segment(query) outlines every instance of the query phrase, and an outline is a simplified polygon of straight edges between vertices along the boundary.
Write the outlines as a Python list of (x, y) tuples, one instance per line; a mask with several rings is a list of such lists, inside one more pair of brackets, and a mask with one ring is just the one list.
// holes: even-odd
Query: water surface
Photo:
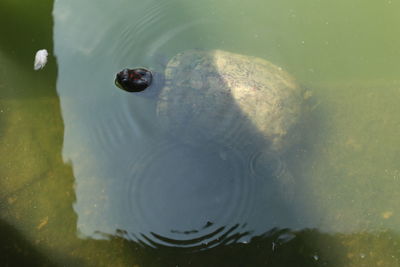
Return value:
[[(6, 2), (0, 5), (2, 26), (16, 23), (14, 28), (1, 26), (0, 61), (1, 196), (2, 232), (8, 233), (1, 246), (7, 252), (11, 244), (31, 253), (21, 258), (48, 265), (103, 266), (194, 266), (398, 266), (399, 184), (398, 154), (399, 110), (397, 102), (400, 92), (398, 70), (400, 37), (397, 30), (399, 5), (394, 2), (366, 3), (362, 1), (339, 1), (334, 4), (317, 1), (296, 2), (292, 1), (271, 2), (207, 1), (166, 1), (130, 2), (121, 0), (113, 3), (102, 2), (57, 1), (30, 8), (38, 12), (28, 12), (19, 5)], [(165, 137), (157, 118), (154, 98), (145, 98), (119, 90), (113, 85), (114, 73), (125, 67), (143, 66), (162, 71), (165, 63), (175, 54), (192, 48), (203, 49), (219, 49), (267, 59), (289, 71), (312, 95), (309, 119), (303, 139), (284, 160), (290, 171), (290, 179), (276, 179), (280, 161), (267, 159), (278, 167), (256, 169), (255, 173), (273, 175), (250, 175), (252, 163), (259, 158), (257, 152), (242, 151), (219, 143), (199, 146), (183, 144), (177, 138)], [(34, 52), (46, 47), (51, 55), (47, 67), (41, 72), (32, 71)], [(18, 266), (19, 255), (2, 260)], [(24, 29), (25, 34), (14, 34)]]

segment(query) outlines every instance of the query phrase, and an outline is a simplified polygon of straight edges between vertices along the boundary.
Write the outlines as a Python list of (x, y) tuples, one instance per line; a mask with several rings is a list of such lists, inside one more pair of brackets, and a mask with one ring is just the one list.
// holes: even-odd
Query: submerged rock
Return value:
[(239, 142), (252, 142), (257, 143), (261, 140), (269, 146), (270, 151), (283, 152), (296, 138), (295, 126), (299, 123), (302, 113), (303, 91), (289, 74), (281, 68), (263, 59), (219, 50), (206, 51), (196, 50), (190, 50), (174, 56), (168, 63), (165, 70), (165, 82), (159, 95), (157, 106), (157, 113), (162, 123), (178, 137), (185, 141), (212, 140), (233, 145)]

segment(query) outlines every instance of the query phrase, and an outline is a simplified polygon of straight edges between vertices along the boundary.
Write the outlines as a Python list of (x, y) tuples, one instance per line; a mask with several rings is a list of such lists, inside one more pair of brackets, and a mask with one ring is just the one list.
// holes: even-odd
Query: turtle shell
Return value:
[(157, 105), (157, 112), (162, 122), (175, 135), (185, 141), (194, 142), (201, 140), (211, 139), (231, 144), (255, 142), (255, 140), (264, 140), (274, 151), (283, 151), (293, 141), (295, 133), (294, 129), (300, 118), (302, 111), (303, 94), (301, 89), (286, 71), (264, 59), (218, 50), (205, 51), (199, 50), (189, 50), (174, 56), (168, 63), (165, 70), (165, 85), (160, 93)]

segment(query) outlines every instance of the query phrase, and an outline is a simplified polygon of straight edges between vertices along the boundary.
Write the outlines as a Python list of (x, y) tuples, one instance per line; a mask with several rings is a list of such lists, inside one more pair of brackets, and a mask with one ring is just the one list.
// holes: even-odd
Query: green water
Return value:
[[(398, 76), (400, 57), (399, 4), (395, 1), (293, 1), (168, 1), (130, 2), (122, 0), (111, 3), (104, 1), (42, 1), (40, 5), (24, 1), (17, 3), (7, 0), (0, 2), (0, 261), (5, 266), (353, 266), (399, 266), (400, 184), (399, 151), (400, 111), (397, 101), (400, 97), (400, 80)], [(286, 69), (312, 93), (310, 121), (304, 139), (305, 147), (294, 155), (299, 179), (292, 214), (299, 228), (287, 230), (285, 225), (279, 225), (247, 243), (236, 243), (198, 252), (166, 247), (152, 248), (117, 235), (93, 239), (90, 234), (94, 226), (106, 233), (114, 221), (110, 220), (116, 207), (112, 202), (118, 173), (110, 173), (107, 164), (112, 148), (98, 146), (95, 140), (124, 136), (129, 128), (135, 133), (132, 143), (143, 140), (157, 128), (152, 120), (150, 100), (138, 100), (113, 87), (114, 74), (123, 67), (135, 65), (156, 66), (159, 59), (191, 48), (218, 49), (265, 58)], [(131, 100), (130, 111), (148, 114), (137, 118), (127, 129), (114, 126), (114, 107)], [(34, 53), (43, 47), (50, 52), (49, 61), (44, 70), (33, 72)], [(126, 113), (120, 112), (116, 121), (124, 120)]]

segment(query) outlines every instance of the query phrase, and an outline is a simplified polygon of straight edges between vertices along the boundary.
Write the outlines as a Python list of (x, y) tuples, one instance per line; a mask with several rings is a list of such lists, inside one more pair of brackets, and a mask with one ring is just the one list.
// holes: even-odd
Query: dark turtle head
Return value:
[(151, 72), (149, 70), (142, 68), (138, 68), (134, 69), (125, 69), (120, 72), (116, 74), (115, 84), (120, 88), (126, 91), (131, 92), (140, 92), (144, 90), (151, 85), (153, 80), (153, 76)]

